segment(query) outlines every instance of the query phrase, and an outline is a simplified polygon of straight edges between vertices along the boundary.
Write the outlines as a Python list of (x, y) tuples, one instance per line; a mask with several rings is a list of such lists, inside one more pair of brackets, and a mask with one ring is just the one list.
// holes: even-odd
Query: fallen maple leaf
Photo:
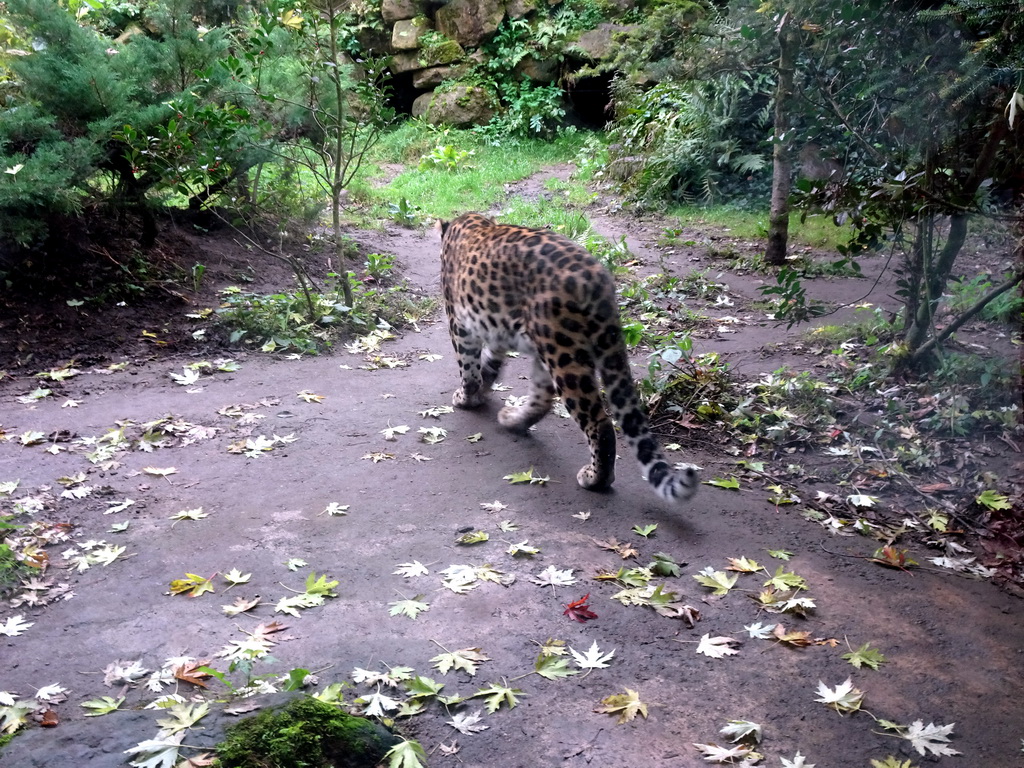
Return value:
[(470, 735), (481, 732), (491, 726), (479, 724), (483, 716), (479, 711), (475, 713), (456, 713), (451, 720), (445, 722), (465, 735)]
[(527, 695), (522, 690), (515, 688), (511, 688), (506, 685), (500, 685), (492, 683), (487, 687), (479, 690), (467, 698), (472, 698), (483, 697), (485, 701), (485, 707), (489, 713), (493, 713), (499, 709), (502, 704), (506, 704), (510, 710), (518, 705), (518, 696), (523, 696)]
[(611, 660), (615, 653), (614, 649), (607, 653), (602, 653), (599, 648), (595, 639), (586, 653), (581, 653), (570, 647), (569, 649), (578, 666), (583, 669), (593, 669), (606, 668), (609, 666), (607, 662)]
[(423, 564), (417, 561), (399, 564), (397, 568), (393, 573), (401, 576), (405, 578), (411, 578), (423, 575), (428, 575), (429, 571)]
[(756, 744), (762, 740), (763, 734), (763, 730), (760, 724), (744, 720), (730, 720), (720, 731), (721, 734), (729, 738), (731, 742), (747, 741)]
[(627, 688), (624, 693), (611, 695), (601, 700), (600, 705), (593, 710), (598, 713), (619, 714), (617, 723), (621, 724), (631, 722), (639, 713), (646, 719), (648, 715), (646, 705), (640, 699), (637, 691)]
[(842, 658), (858, 669), (864, 666), (866, 666), (878, 671), (880, 664), (887, 662), (887, 658), (878, 649), (870, 647), (870, 643), (865, 643), (857, 649), (842, 655)]
[(930, 753), (937, 756), (948, 756), (957, 755), (961, 753), (943, 744), (949, 741), (948, 737), (952, 732), (955, 723), (937, 727), (933, 722), (924, 727), (923, 721), (915, 720), (903, 735), (905, 739), (909, 740), (919, 754), (924, 755)]
[(696, 651), (698, 654), (702, 654), (715, 659), (722, 658), (726, 656), (739, 654), (737, 650), (731, 646), (738, 643), (739, 641), (730, 637), (721, 636), (712, 638), (709, 634), (704, 634), (701, 638)]
[(248, 611), (257, 606), (260, 602), (260, 597), (250, 599), (239, 597), (236, 598), (234, 603), (230, 605), (226, 605), (222, 606), (222, 610), (226, 615), (233, 616)]
[(777, 624), (772, 633), (779, 641), (795, 647), (805, 647), (813, 644), (809, 631), (789, 631), (788, 633), (782, 624)]
[(607, 540), (600, 540), (593, 538), (594, 543), (600, 547), (617, 553), (624, 559), (628, 559), (632, 557), (637, 557), (640, 553), (631, 544), (619, 542), (616, 538), (612, 537)]
[[(567, 659), (557, 655), (548, 655), (542, 652), (538, 657), (535, 663), (534, 671), (543, 677), (550, 680), (556, 680), (580, 674), (578, 670), (569, 669)], [(562, 651), (564, 654), (564, 647)]]
[(550, 565), (537, 576), (530, 578), (533, 583), (543, 586), (567, 586), (575, 584), (576, 580), (572, 575), (574, 569), (557, 569), (554, 565)]
[(55, 727), (59, 725), (60, 721), (56, 712), (52, 709), (49, 708), (44, 711), (39, 719), (39, 723), (41, 727)]
[(713, 590), (713, 594), (719, 596), (724, 596), (734, 587), (739, 577), (739, 574), (728, 575), (723, 571), (716, 571), (712, 566), (708, 566), (698, 573), (693, 575), (694, 579), (704, 586)]
[(23, 614), (18, 614), (10, 617), (4, 621), (0, 623), (0, 635), (12, 637), (20, 635), (26, 629), (34, 625), (34, 622), (25, 622)]
[(207, 687), (205, 680), (211, 677), (210, 673), (200, 670), (211, 661), (206, 659), (181, 665), (174, 670), (174, 678), (203, 688)]
[(591, 611), (587, 601), (590, 597), (589, 593), (582, 598), (576, 601), (565, 604), (566, 609), (562, 614), (568, 616), (572, 619), (584, 624), (587, 620), (598, 618), (597, 614)]
[(156, 476), (162, 476), (166, 478), (168, 475), (177, 473), (178, 471), (176, 467), (160, 468), (150, 466), (142, 468), (144, 469), (140, 470), (144, 473)]
[(429, 660), (441, 674), (445, 674), (452, 669), (465, 671), (471, 676), (475, 675), (479, 663), (490, 660), (479, 647), (460, 649), (453, 652), (445, 652), (434, 657)]
[(761, 570), (762, 566), (755, 561), (749, 559), (745, 556), (738, 558), (728, 558), (730, 564), (725, 570), (737, 571), (745, 573), (753, 573)]
[(824, 683), (820, 681), (817, 691), (819, 695), (815, 700), (833, 708), (840, 712), (853, 712), (860, 708), (864, 694), (852, 685), (852, 680), (848, 678), (845, 682), (836, 686), (834, 690), (827, 687)]
[(747, 757), (751, 752), (751, 748), (743, 746), (727, 747), (721, 747), (715, 744), (709, 744), (693, 743), (693, 746), (701, 752), (705, 761), (713, 763), (734, 763), (736, 759)]
[(889, 567), (893, 567), (902, 570), (907, 571), (910, 566), (919, 564), (907, 555), (907, 551), (903, 549), (898, 549), (890, 545), (887, 545), (876, 550), (873, 555), (869, 560)]
[(213, 584), (213, 579), (217, 574), (207, 578), (191, 573), (186, 573), (186, 578), (172, 580), (169, 587), (169, 594), (177, 594), (188, 593), (191, 598), (200, 596), (205, 593), (214, 591)]

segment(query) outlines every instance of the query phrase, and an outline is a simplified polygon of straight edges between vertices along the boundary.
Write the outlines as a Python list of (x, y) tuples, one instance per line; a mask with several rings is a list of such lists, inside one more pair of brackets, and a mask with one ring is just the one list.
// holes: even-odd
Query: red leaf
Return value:
[(566, 609), (562, 615), (567, 615), (574, 620), (583, 623), (588, 620), (598, 618), (597, 614), (591, 611), (586, 603), (589, 598), (589, 593), (582, 598), (576, 601), (566, 604)]
[(59, 719), (57, 713), (51, 709), (47, 709), (43, 714), (40, 722), (40, 726), (45, 727), (56, 727), (59, 723)]

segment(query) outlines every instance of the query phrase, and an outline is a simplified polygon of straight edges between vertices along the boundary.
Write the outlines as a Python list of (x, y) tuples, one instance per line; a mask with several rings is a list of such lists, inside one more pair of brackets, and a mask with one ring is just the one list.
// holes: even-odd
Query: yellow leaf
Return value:
[(297, 30), (300, 29), (303, 23), (303, 18), (292, 10), (288, 10), (282, 14), (279, 20), (282, 25), (291, 29)]

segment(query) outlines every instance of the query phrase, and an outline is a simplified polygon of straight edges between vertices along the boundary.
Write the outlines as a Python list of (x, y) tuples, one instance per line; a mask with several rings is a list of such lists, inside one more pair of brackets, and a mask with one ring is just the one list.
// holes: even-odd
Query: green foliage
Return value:
[(714, 39), (715, 27), (724, 21), (716, 10), (709, 4), (692, 0), (653, 0), (639, 9), (638, 16), (633, 21), (639, 26), (619, 37), (615, 58), (599, 67), (604, 71), (627, 73), (631, 79), (638, 81), (652, 79), (656, 82), (693, 80), (695, 67), (707, 53), (710, 40)]
[(279, 768), (308, 768), (321, 766), (351, 764), (354, 759), (366, 765), (376, 764), (399, 739), (369, 720), (347, 714), (337, 707), (309, 697), (294, 700), (283, 708), (264, 712), (241, 721), (227, 730), (225, 741), (217, 746), (218, 765), (224, 768), (262, 768), (267, 765)]
[(385, 280), (389, 277), (395, 266), (395, 256), (391, 254), (368, 253), (364, 266), (369, 276), (379, 283)]
[(410, 227), (415, 225), (419, 221), (420, 213), (420, 208), (409, 201), (408, 198), (402, 197), (395, 203), (389, 204), (388, 211), (391, 219), (402, 226)]
[(313, 322), (307, 318), (306, 296), (300, 292), (269, 294), (257, 294), (228, 289), (224, 291), (222, 307), (217, 311), (220, 320), (230, 331), (229, 342), (258, 344), (267, 351), (290, 350), (306, 353), (315, 353), (321, 344), (327, 344), (331, 337), (330, 326), (337, 324), (342, 313), (346, 313), (345, 305), (336, 299), (332, 304), (329, 298), (318, 295), (314, 298), (316, 310), (323, 314)]
[(439, 169), (447, 171), (452, 171), (471, 168), (467, 161), (475, 154), (472, 150), (460, 150), (449, 144), (437, 146), (427, 154), (420, 158), (418, 166), (419, 170)]
[[(418, 298), (401, 286), (384, 288), (357, 281), (351, 272), (347, 277), (353, 286), (353, 306), (346, 305), (337, 275), (328, 275), (334, 283), (323, 292), (297, 290), (272, 294), (256, 294), (233, 287), (222, 290), (222, 306), (217, 310), (218, 318), (228, 331), (228, 342), (256, 345), (263, 351), (272, 352), (286, 351), (315, 354), (322, 348), (329, 347), (341, 331), (365, 332), (378, 326), (399, 327), (422, 318), (435, 309), (435, 300)], [(387, 280), (393, 268), (393, 256), (384, 254), (369, 254), (365, 263), (371, 280), (379, 283)]]
[(783, 266), (776, 275), (776, 285), (760, 286), (759, 291), (766, 297), (776, 297), (774, 316), (777, 320), (783, 320), (787, 322), (787, 327), (791, 327), (795, 324), (824, 314), (826, 308), (819, 303), (812, 301), (808, 302), (805, 289), (803, 285), (801, 272), (788, 266)]
[(594, 28), (607, 17), (605, 8), (593, 0), (569, 0), (552, 12), (548, 4), (539, 4), (531, 21), (521, 18), (505, 18), (491, 39), (484, 43), (485, 64), (477, 68), (473, 76), (498, 95), (503, 110), (488, 124), (477, 130), (491, 143), (525, 137), (550, 137), (565, 131), (564, 120), (566, 114), (563, 91), (558, 85), (535, 82), (522, 73), (524, 65), (530, 62), (543, 62), (547, 67), (561, 64), (567, 50), (581, 31)]
[(821, 325), (808, 332), (807, 338), (813, 342), (834, 347), (838, 347), (850, 341), (870, 347), (875, 347), (883, 343), (892, 342), (902, 326), (898, 317), (892, 317), (879, 307), (862, 306), (856, 308), (854, 320), (841, 325)]
[[(977, 275), (969, 279), (963, 278), (951, 281), (948, 292), (951, 294), (950, 307), (954, 312), (960, 312), (974, 304), (993, 288), (992, 276), (987, 275)], [(1006, 323), (1019, 323), (1024, 309), (1024, 297), (1017, 291), (1012, 290), (1002, 294), (984, 307), (979, 316), (984, 320)], [(1010, 273), (1003, 275), (1003, 279), (1010, 278)]]
[[(28, 576), (39, 571), (22, 558), (19, 558), (18, 553), (10, 545), (8, 541), (0, 539), (0, 596), (5, 595), (19, 584)], [(21, 527), (13, 522), (15, 518), (9, 515), (0, 515), (0, 536), (7, 535)]]
[(479, 128), (479, 132), (489, 140), (497, 142), (506, 137), (516, 137), (531, 136), (548, 138), (563, 130), (562, 122), (566, 114), (562, 89), (554, 85), (538, 85), (528, 80), (518, 81), (503, 81), (498, 83), (498, 92), (505, 109), (486, 125)]
[(715, 81), (659, 83), (649, 90), (641, 90), (620, 76), (612, 83), (616, 114), (609, 136), (621, 147), (612, 161), (611, 174), (622, 181), (625, 191), (636, 201), (652, 206), (662, 206), (668, 201), (714, 200), (723, 197), (752, 196), (766, 191), (766, 176), (758, 173), (768, 166), (762, 136), (768, 119), (764, 106), (770, 81), (752, 76), (728, 76)]
[(714, 353), (694, 354), (690, 334), (674, 334), (653, 340), (655, 351), (650, 355), (647, 374), (639, 383), (640, 391), (651, 400), (651, 413), (689, 414), (700, 420), (716, 422), (735, 399), (731, 392), (732, 385), (728, 366)]
[(418, 39), (419, 46), (418, 53), (420, 63), (426, 67), (448, 64), (461, 60), (465, 55), (465, 51), (459, 43), (434, 30), (427, 30)]
[[(158, 159), (140, 154), (135, 165), (127, 158), (124, 140), (114, 134), (126, 125), (148, 136), (175, 119), (175, 110), (165, 103), (180, 98), (209, 99), (218, 87), (217, 79), (202, 75), (226, 49), (226, 34), (216, 29), (200, 35), (184, 1), (168, 0), (147, 7), (147, 24), (152, 34), (135, 34), (121, 45), (76, 22), (75, 14), (47, 0), (12, 0), (8, 5), (11, 18), (22, 34), (35, 40), (36, 51), (5, 62), (18, 78), (18, 89), (6, 105), (0, 125), (0, 167), (19, 170), (6, 174), (0, 189), (0, 215), (11, 222), (9, 231), (21, 245), (42, 239), (59, 218), (76, 214), (88, 202), (92, 207), (136, 211), (143, 220), (143, 242), (151, 242), (156, 233), (147, 198), (148, 191), (161, 184)], [(233, 145), (221, 147), (220, 163), (234, 166)]]

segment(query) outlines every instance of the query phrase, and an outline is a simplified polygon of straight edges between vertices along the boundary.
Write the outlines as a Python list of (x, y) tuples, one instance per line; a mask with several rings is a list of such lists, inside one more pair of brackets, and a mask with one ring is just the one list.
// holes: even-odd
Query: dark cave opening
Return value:
[(398, 115), (409, 115), (412, 111), (413, 103), (418, 96), (425, 92), (414, 87), (413, 82), (413, 72), (402, 72), (404, 73), (393, 74), (389, 82), (391, 93), (387, 103)]
[(597, 76), (581, 77), (564, 86), (570, 123), (585, 128), (596, 130), (603, 129), (613, 116), (611, 106), (611, 88), (612, 74), (602, 74)]
[[(577, 127), (595, 130), (603, 129), (612, 118), (611, 103), (611, 89), (612, 73), (573, 79), (563, 85), (564, 100), (566, 111), (566, 123)], [(414, 72), (405, 72), (392, 75), (389, 83), (391, 91), (387, 104), (400, 115), (408, 115), (412, 113), (413, 103), (417, 97), (428, 91), (414, 87)]]

